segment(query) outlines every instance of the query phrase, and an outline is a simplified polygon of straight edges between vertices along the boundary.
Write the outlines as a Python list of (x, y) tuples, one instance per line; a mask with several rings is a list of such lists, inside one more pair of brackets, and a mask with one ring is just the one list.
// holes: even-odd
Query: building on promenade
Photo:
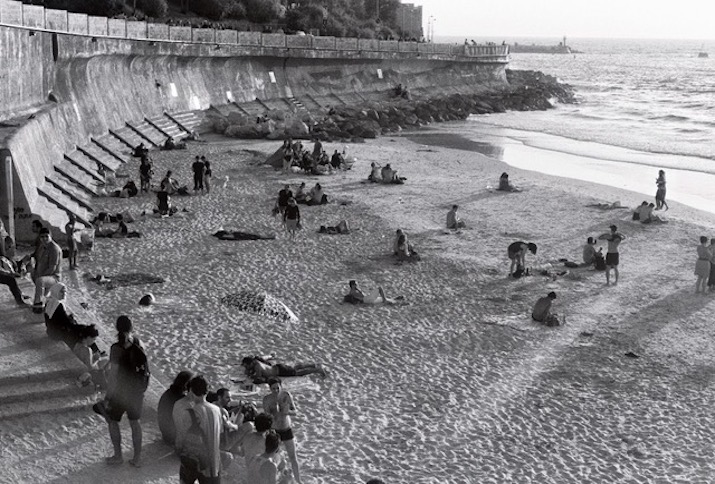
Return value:
[(411, 3), (400, 3), (397, 12), (397, 21), (403, 38), (420, 40), (423, 36), (423, 6), (417, 6)]

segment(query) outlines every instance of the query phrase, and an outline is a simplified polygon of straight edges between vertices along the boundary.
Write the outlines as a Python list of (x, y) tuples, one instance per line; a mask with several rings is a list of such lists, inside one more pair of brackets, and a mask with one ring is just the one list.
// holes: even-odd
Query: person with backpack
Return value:
[(177, 402), (174, 407), (173, 416), (176, 429), (175, 447), (180, 457), (180, 483), (185, 484), (193, 484), (198, 480), (199, 484), (221, 484), (221, 463), (220, 440), (223, 424), (222, 415), (219, 407), (206, 401), (206, 396), (208, 392), (208, 384), (203, 376), (196, 376), (189, 381), (187, 396)]
[(118, 335), (118, 342), (111, 346), (105, 414), (114, 451), (114, 455), (105, 460), (110, 465), (117, 465), (123, 463), (120, 428), (119, 423), (125, 412), (128, 417), (132, 433), (132, 439), (134, 454), (129, 463), (135, 467), (141, 467), (142, 430), (140, 420), (142, 414), (144, 394), (148, 386), (150, 375), (147, 357), (139, 339), (134, 335), (132, 322), (128, 316), (122, 315), (117, 319), (116, 328)]

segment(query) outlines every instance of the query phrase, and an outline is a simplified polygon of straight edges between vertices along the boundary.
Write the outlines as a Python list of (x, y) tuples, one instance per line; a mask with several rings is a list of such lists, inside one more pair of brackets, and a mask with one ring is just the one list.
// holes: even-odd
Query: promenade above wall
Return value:
[[(485, 62), (508, 63), (508, 46), (498, 45), (466, 45), (410, 42), (304, 35), (267, 34), (255, 32), (172, 26), (166, 24), (99, 17), (30, 5), (13, 0), (0, 0), (0, 25), (97, 38), (125, 39), (135, 41), (160, 42), (190, 44), (212, 44), (216, 50), (215, 55), (265, 55), (287, 57), (339, 58), (417, 58), (471, 62)], [(219, 52), (224, 47), (225, 52)]]

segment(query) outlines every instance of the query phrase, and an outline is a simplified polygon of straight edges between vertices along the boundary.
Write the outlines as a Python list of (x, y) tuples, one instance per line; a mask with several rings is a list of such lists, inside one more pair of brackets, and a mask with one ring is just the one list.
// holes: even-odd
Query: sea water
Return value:
[[(668, 173), (668, 198), (715, 212), (715, 181), (715, 41), (676, 40), (574, 39), (567, 43), (581, 54), (512, 54), (509, 69), (541, 70), (573, 86), (577, 94), (578, 104), (556, 104), (554, 109), (541, 112), (516, 112), (471, 116), (467, 122), (467, 136), (474, 140), (493, 142), (503, 147), (499, 158), (512, 165), (573, 178), (586, 179), (643, 193), (654, 193), (654, 180), (660, 167)], [(710, 58), (698, 58), (699, 51), (710, 51)], [(542, 39), (534, 42), (548, 45), (549, 41)]]

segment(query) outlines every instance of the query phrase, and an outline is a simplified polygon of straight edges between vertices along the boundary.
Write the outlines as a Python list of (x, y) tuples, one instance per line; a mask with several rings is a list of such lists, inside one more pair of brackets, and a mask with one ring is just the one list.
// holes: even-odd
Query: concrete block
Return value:
[(147, 23), (147, 39), (165, 40), (169, 40), (169, 26), (165, 24), (153, 23)]
[(433, 52), (436, 53), (450, 53), (452, 45), (450, 44), (432, 44), (433, 46)]
[(127, 30), (126, 21), (122, 19), (108, 19), (108, 35), (112, 37), (119, 37), (126, 38), (127, 34)]
[(379, 41), (374, 39), (358, 39), (358, 50), (369, 51), (379, 51)]
[(238, 34), (238, 44), (241, 45), (257, 45), (255, 46), (261, 45), (261, 38), (262, 34), (259, 32), (251, 32), (240, 31)]
[(192, 39), (192, 31), (191, 27), (182, 27), (171, 26), (169, 29), (169, 36), (170, 40), (179, 41), (183, 41), (190, 42)]
[(88, 18), (88, 30), (90, 35), (97, 36), (108, 36), (108, 20), (106, 17), (90, 16)]
[(313, 48), (323, 50), (335, 50), (336, 46), (336, 41), (335, 37), (329, 36), (318, 36), (313, 38)]
[(23, 26), (30, 27), (45, 28), (45, 12), (43, 6), (31, 5), (23, 5), (22, 10), (22, 16)]
[(63, 10), (49, 9), (45, 9), (45, 28), (52, 30), (61, 31), (65, 32), (68, 31), (68, 12)]
[(126, 34), (127, 38), (134, 39), (146, 39), (147, 35), (147, 23), (143, 21), (130, 21), (126, 23), (126, 28), (127, 32)]
[(15, 25), (22, 25), (22, 10), (23, 6), (20, 2), (9, 0), (0, 0), (0, 21), (6, 24)]
[(238, 32), (234, 30), (216, 30), (216, 42), (226, 44), (238, 44)]
[(72, 13), (68, 13), (68, 28), (69, 32), (77, 34), (85, 34), (85, 35), (89, 33), (88, 20), (88, 15), (84, 14)]
[(358, 43), (358, 38), (335, 38), (335, 50), (342, 50), (355, 51), (359, 50)]
[(192, 31), (192, 41), (196, 42), (215, 43), (215, 30), (206, 28), (193, 28)]
[(313, 44), (313, 36), (305, 35), (290, 35), (285, 37), (286, 43), (287, 48), (303, 48), (307, 49), (312, 48)]
[(430, 53), (434, 52), (433, 45), (435, 44), (429, 43), (419, 43), (418, 42), (417, 47), (418, 52), (425, 53)]
[(265, 47), (286, 47), (286, 36), (283, 34), (261, 34), (261, 44)]
[(377, 49), (381, 52), (397, 52), (399, 48), (399, 42), (397, 41), (379, 41), (379, 49)]
[(399, 42), (398, 48), (400, 52), (417, 52), (418, 50), (418, 46), (417, 42)]

